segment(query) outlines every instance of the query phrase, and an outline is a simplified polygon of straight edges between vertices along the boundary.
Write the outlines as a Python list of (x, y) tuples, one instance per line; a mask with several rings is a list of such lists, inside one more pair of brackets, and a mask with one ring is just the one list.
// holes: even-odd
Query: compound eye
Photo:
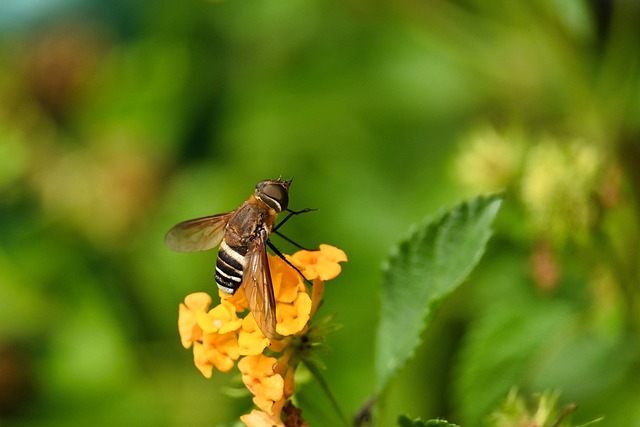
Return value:
[(265, 203), (270, 207), (279, 212), (286, 210), (288, 206), (288, 192), (286, 188), (282, 185), (278, 184), (265, 184), (259, 191), (258, 197)]

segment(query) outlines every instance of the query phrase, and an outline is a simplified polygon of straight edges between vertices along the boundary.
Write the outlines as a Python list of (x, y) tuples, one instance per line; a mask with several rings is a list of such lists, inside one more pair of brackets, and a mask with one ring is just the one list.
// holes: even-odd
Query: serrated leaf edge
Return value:
[[(437, 229), (449, 217), (455, 212), (472, 206), (483, 205), (487, 207), (494, 202), (499, 202), (495, 208), (496, 212), (500, 208), (503, 198), (500, 193), (493, 193), (458, 202), (448, 209), (442, 208), (435, 214), (425, 216), (419, 223), (415, 223), (411, 225), (406, 235), (399, 241), (391, 247), (389, 254), (383, 262), (382, 267), (383, 277), (387, 274), (392, 265), (392, 261), (400, 255), (402, 246), (410, 243), (417, 238), (417, 234), (421, 232), (426, 232), (430, 225)], [(417, 350), (423, 342), (422, 337), (427, 327), (427, 314), (435, 315), (439, 308), (439, 302), (444, 301), (465, 279), (475, 267), (484, 254), (484, 250), (477, 254), (472, 261), (470, 270), (458, 285), (448, 292), (442, 294), (440, 298), (432, 304), (425, 305), (424, 310), (421, 317), (422, 321), (419, 330), (415, 346), (409, 350), (407, 356), (401, 364), (393, 360), (388, 363), (391, 372), (396, 373), (401, 370), (404, 365), (415, 356)], [(493, 234), (493, 228), (489, 227), (483, 250)], [(389, 378), (384, 383), (378, 384), (379, 391), (384, 389), (393, 375), (389, 375)], [(467, 216), (473, 212), (469, 211)], [(432, 308), (435, 303), (435, 308)]]

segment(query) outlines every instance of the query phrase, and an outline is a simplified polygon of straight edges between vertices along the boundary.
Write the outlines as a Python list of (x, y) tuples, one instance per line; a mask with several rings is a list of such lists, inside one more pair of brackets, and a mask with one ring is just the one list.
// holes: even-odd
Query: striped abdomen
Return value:
[(245, 256), (248, 250), (246, 247), (238, 246), (231, 247), (223, 240), (220, 246), (216, 266), (215, 280), (218, 287), (222, 292), (230, 295), (234, 294), (242, 282), (242, 278), (245, 265)]

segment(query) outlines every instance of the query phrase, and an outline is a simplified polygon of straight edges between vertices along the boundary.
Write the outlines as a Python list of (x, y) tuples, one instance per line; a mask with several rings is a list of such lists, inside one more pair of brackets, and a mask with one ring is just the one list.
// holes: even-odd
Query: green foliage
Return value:
[(398, 425), (401, 427), (459, 427), (456, 425), (448, 422), (444, 420), (435, 419), (426, 421), (421, 419), (411, 419), (405, 415), (401, 415), (398, 419)]
[(548, 349), (541, 343), (554, 338), (561, 339), (571, 326), (571, 308), (559, 302), (545, 304), (532, 294), (511, 284), (526, 280), (521, 272), (510, 263), (512, 257), (505, 255), (497, 263), (486, 278), (482, 274), (474, 284), (485, 298), (480, 299), (484, 305), (483, 315), (478, 317), (470, 327), (457, 359), (457, 370), (453, 382), (455, 397), (462, 410), (462, 419), (471, 425), (479, 426), (484, 416), (493, 409), (513, 385), (521, 381), (535, 361), (544, 357)]
[(501, 204), (500, 196), (492, 195), (477, 198), (459, 205), (432, 220), (427, 220), (400, 243), (385, 265), (381, 299), (381, 318), (377, 336), (376, 357), (376, 370), (378, 390), (384, 389), (389, 381), (413, 354), (420, 341), (420, 335), (432, 319), (443, 300), (465, 279), (484, 253), (485, 245), (491, 234), (491, 227)]
[[(640, 427), (638, 372), (640, 364), (640, 143), (640, 25), (638, 2), (437, 0), (426, 2), (225, 1), (153, 2), (62, 0), (58, 2), (0, 1), (0, 365), (10, 374), (0, 376), (0, 423), (3, 427), (111, 425), (197, 426), (230, 425), (249, 405), (224, 395), (226, 376), (202, 380), (178, 342), (176, 330), (177, 305), (190, 291), (213, 291), (214, 253), (177, 256), (163, 247), (162, 236), (176, 221), (234, 209), (260, 179), (294, 175), (291, 208), (318, 207), (318, 213), (287, 222), (285, 234), (308, 248), (327, 241), (345, 250), (350, 260), (339, 280), (328, 288), (322, 314), (334, 313), (345, 329), (328, 337), (323, 378), (347, 416), (393, 377), (395, 384), (387, 394), (384, 425), (395, 425), (397, 413), (412, 413), (425, 419), (444, 417), (466, 427), (480, 427), (515, 386), (525, 393), (561, 389), (561, 401), (580, 404), (573, 418), (583, 423), (604, 415), (608, 426)], [(449, 289), (410, 289), (430, 276), (382, 292), (405, 300), (393, 325), (380, 316), (375, 291), (385, 251), (417, 216), (475, 194), (505, 192), (491, 247), (467, 281), (442, 305)], [(331, 405), (315, 380), (296, 389), (310, 425), (337, 425), (325, 421)], [(387, 325), (389, 346), (375, 353), (376, 322)], [(287, 253), (292, 248), (274, 236), (274, 242)]]
[[(548, 391), (533, 397), (530, 402), (526, 401), (518, 392), (516, 389), (512, 389), (498, 410), (495, 411), (487, 418), (486, 427), (508, 427), (521, 426), (544, 427), (570, 427), (575, 425), (570, 420), (570, 415), (577, 409), (577, 405), (572, 403), (561, 409), (559, 407), (559, 399), (560, 393)], [(580, 427), (599, 422), (602, 419), (597, 419), (585, 424), (582, 423)]]

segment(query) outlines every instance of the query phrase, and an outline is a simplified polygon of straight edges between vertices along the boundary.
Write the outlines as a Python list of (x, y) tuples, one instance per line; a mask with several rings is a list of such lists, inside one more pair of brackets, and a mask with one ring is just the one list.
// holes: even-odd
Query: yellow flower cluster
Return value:
[(522, 134), (516, 129), (512, 129), (505, 132), (499, 132), (495, 129), (485, 125), (474, 129), (462, 142), (460, 151), (454, 162), (454, 172), (457, 179), (467, 187), (477, 192), (487, 192), (502, 191), (511, 186), (520, 169), (523, 156), (525, 152)]
[(551, 139), (541, 142), (529, 150), (524, 167), (521, 188), (521, 198), (530, 215), (532, 224), (537, 232), (541, 232), (549, 239), (556, 243), (561, 243), (570, 239), (579, 241), (585, 239), (590, 228), (595, 222), (600, 213), (594, 202), (594, 194), (600, 185), (604, 167), (603, 154), (596, 145), (580, 140), (563, 143)]
[[(325, 281), (335, 278), (341, 271), (340, 262), (347, 262), (346, 254), (341, 250), (323, 243), (317, 251), (300, 250), (286, 259), (313, 282), (312, 292), (310, 296), (301, 275), (279, 257), (269, 255), (269, 265), (276, 304), (277, 332), (282, 338), (270, 340), (264, 336), (251, 313), (242, 287), (232, 296), (221, 295), (221, 303), (210, 309), (211, 296), (201, 292), (188, 295), (180, 306), (178, 324), (182, 345), (187, 349), (193, 346), (194, 362), (196, 366), (205, 377), (210, 378), (214, 367), (222, 372), (230, 371), (237, 360), (244, 384), (254, 396), (252, 401), (259, 408), (240, 418), (248, 427), (284, 426), (281, 419), (282, 410), (294, 391), (294, 374), (301, 357), (303, 340), (297, 339), (309, 331), (308, 323), (314, 316), (323, 295)], [(262, 354), (266, 350), (273, 356)]]
[[(455, 159), (454, 170), (457, 179), (469, 189), (482, 192), (493, 191), (515, 190), (524, 206), (530, 228), (536, 238), (547, 241), (554, 247), (558, 247), (569, 241), (580, 242), (587, 238), (591, 229), (601, 218), (602, 208), (615, 203), (619, 185), (616, 168), (602, 144), (580, 138), (529, 135), (522, 129), (515, 128), (499, 131), (491, 127), (480, 126), (462, 141), (460, 152)], [(603, 199), (598, 201), (597, 194)]]

